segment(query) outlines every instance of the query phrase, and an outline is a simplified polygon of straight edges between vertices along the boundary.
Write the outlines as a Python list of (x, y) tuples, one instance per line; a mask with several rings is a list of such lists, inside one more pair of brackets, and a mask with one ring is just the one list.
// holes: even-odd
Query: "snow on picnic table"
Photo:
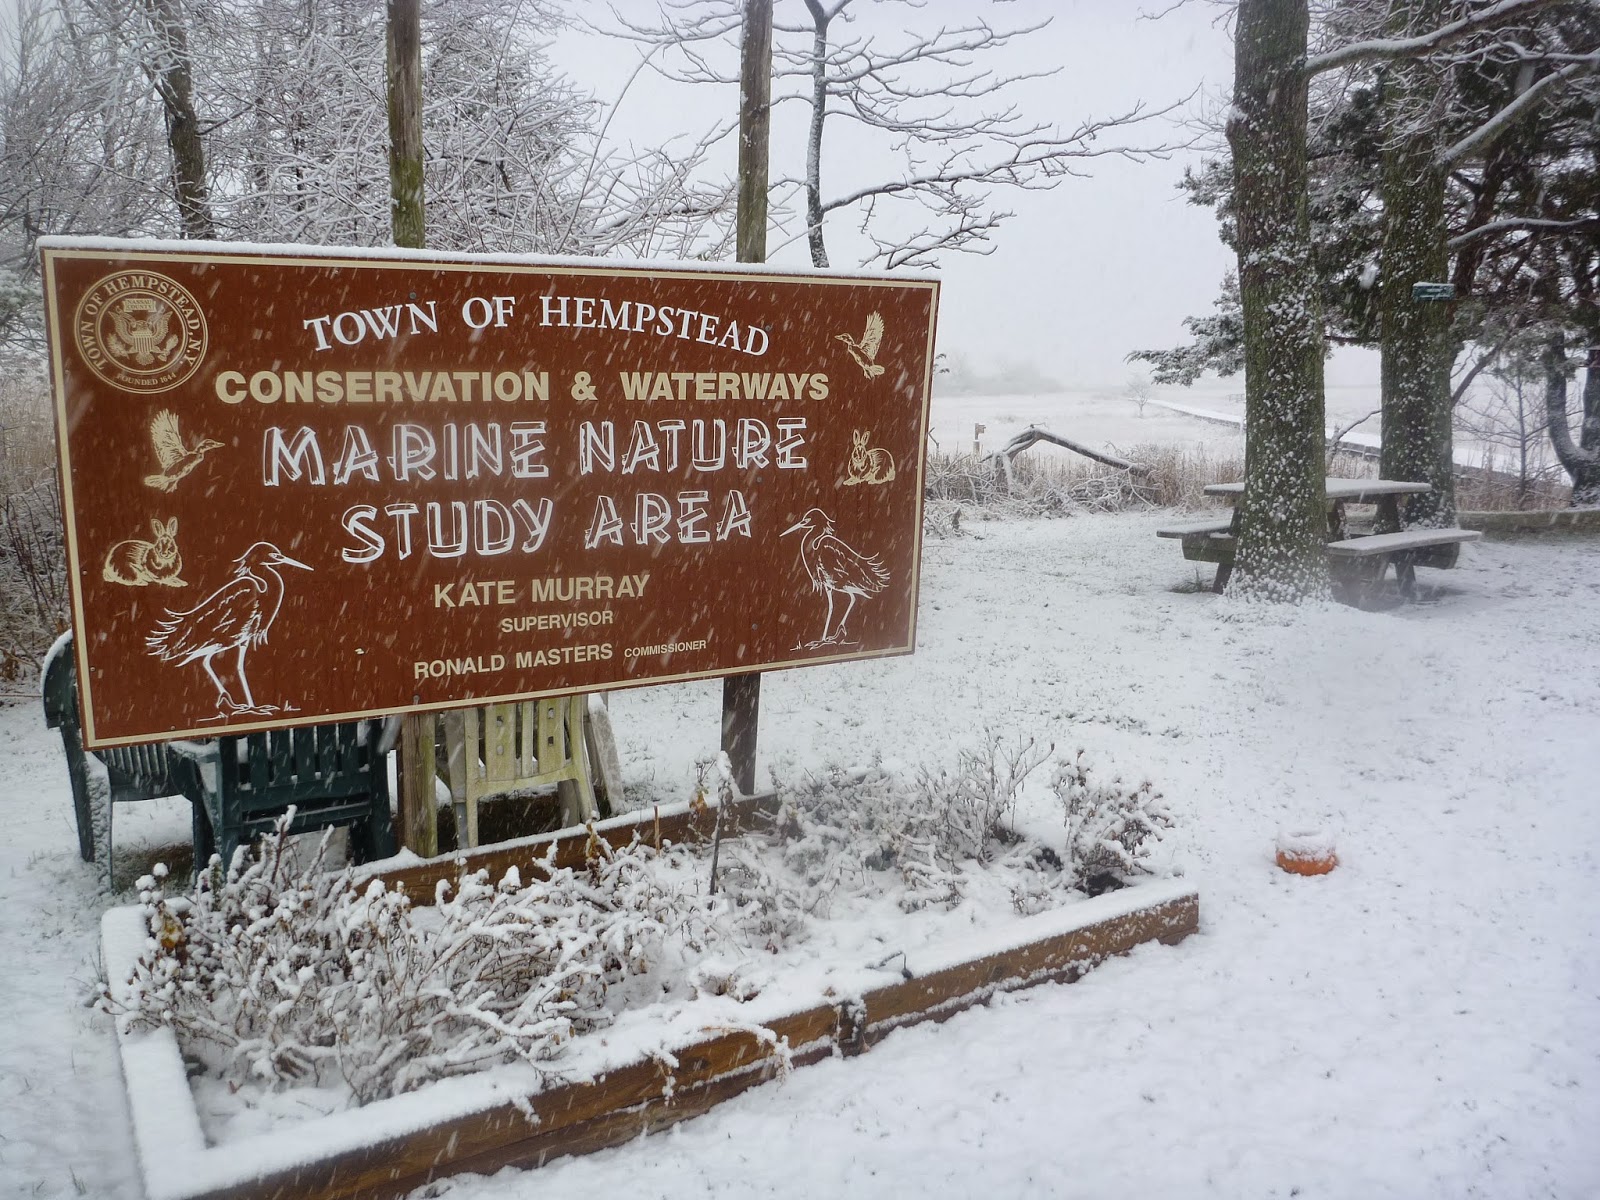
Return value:
[[(897, 1032), (865, 1057), (807, 1068), (663, 1135), (541, 1170), (445, 1181), (429, 1194), (471, 1200), (534, 1196), (1022, 1196), (1589, 1197), (1600, 1193), (1600, 837), (1594, 812), (1600, 768), (1600, 541), (1556, 540), (1468, 545), (1455, 572), (1423, 572), (1442, 589), (1435, 602), (1375, 614), (1334, 606), (1277, 612), (1171, 589), (1196, 573), (1155, 530), (1170, 514), (972, 525), (976, 535), (927, 544), (916, 656), (767, 675), (762, 686), (762, 759), (784, 775), (874, 756), (943, 764), (985, 730), (1037, 736), (1153, 779), (1173, 801), (1202, 903), (1202, 931), (1177, 948), (1147, 947), (1071, 986), (1046, 986), (935, 1026)], [(0, 859), (5, 971), (0, 974), (0, 1195), (136, 1198), (135, 1168), (108, 1022), (81, 1005), (95, 972), (96, 870), (77, 861), (65, 767), (34, 702), (0, 709), (0, 803), (8, 822)], [(710, 683), (617, 694), (612, 708), (630, 781), (670, 791), (715, 743), (720, 687)], [(1288, 877), (1271, 862), (1276, 831), (1314, 823), (1334, 829), (1342, 865), (1325, 878)], [(168, 811), (171, 839), (184, 838), (184, 814)]]

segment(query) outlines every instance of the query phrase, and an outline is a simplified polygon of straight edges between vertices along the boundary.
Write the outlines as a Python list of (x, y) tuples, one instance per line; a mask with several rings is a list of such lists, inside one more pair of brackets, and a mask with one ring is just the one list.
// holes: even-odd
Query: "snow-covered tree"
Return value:
[(143, 0), (149, 28), (145, 46), (145, 64), (162, 103), (171, 158), (173, 192), (183, 236), (196, 239), (212, 239), (216, 233), (211, 213), (202, 133), (194, 106), (191, 57), (189, 52), (187, 30), (179, 0)]
[(1546, 419), (1552, 445), (1572, 484), (1572, 503), (1574, 507), (1600, 508), (1600, 347), (1590, 347), (1587, 357), (1586, 381), (1581, 400), (1581, 420), (1578, 436), (1574, 438), (1568, 415), (1568, 382), (1573, 369), (1566, 353), (1565, 332), (1558, 326), (1550, 331), (1546, 339), (1543, 363), (1546, 386)]
[(0, 16), (0, 35), (8, 49), (0, 55), (0, 351), (36, 357), (44, 346), (35, 242), (40, 235), (102, 233), (119, 237), (171, 231), (169, 177), (160, 106), (125, 30), (133, 18), (116, 7), (45, 0), (22, 0)]
[[(1408, 521), (1449, 523), (1454, 518), (1450, 410), (1475, 374), (1517, 330), (1540, 324), (1599, 345), (1596, 250), (1600, 200), (1592, 118), (1600, 86), (1600, 10), (1572, 0), (1425, 0), (1340, 0), (1326, 8), (1317, 39), (1323, 49), (1311, 56), (1310, 185), (1313, 255), (1329, 341), (1380, 345), (1384, 351), (1385, 474), (1432, 481), (1435, 493), (1408, 501)], [(1239, 365), (1236, 308), (1225, 290), (1217, 318), (1190, 319), (1194, 344), (1134, 355), (1155, 365), (1158, 382), (1190, 382), (1207, 368), (1229, 373)], [(1234, 201), (1226, 162), (1219, 160), (1185, 179), (1193, 201), (1217, 206), (1225, 241), (1234, 239)], [(1417, 303), (1410, 285), (1420, 281), (1454, 283), (1457, 304)], [(1473, 342), (1476, 346), (1451, 380), (1451, 366)]]
[[(692, 254), (722, 243), (728, 210), (728, 188), (692, 183), (697, 151), (686, 147), (680, 161), (654, 151), (625, 158), (607, 154), (597, 143), (598, 104), (553, 69), (540, 48), (565, 20), (561, 9), (547, 0), (434, 0), (422, 6), (423, 133), (429, 245), (443, 249), (586, 254)], [(374, 0), (193, 0), (210, 61), (205, 82), (214, 96), (208, 150), (219, 186), (218, 219), (222, 230), (287, 241), (374, 244), (389, 239), (388, 132), (384, 101), (385, 7)]]
[[(23, 0), (10, 31), (14, 53), (0, 56), (0, 333), (8, 345), (38, 346), (35, 239), (47, 233), (216, 236), (227, 239), (358, 245), (387, 244), (390, 235), (383, 0)], [(473, 251), (720, 257), (731, 231), (731, 188), (701, 180), (702, 144), (621, 154), (603, 145), (597, 103), (553, 69), (540, 49), (566, 17), (552, 0), (429, 0), (422, 7), (425, 178), (429, 246)]]
[(1513, 477), (1516, 507), (1529, 508), (1537, 486), (1561, 472), (1549, 454), (1548, 416), (1543, 393), (1544, 373), (1541, 357), (1544, 345), (1535, 335), (1503, 349), (1481, 375), (1484, 385), (1462, 399), (1457, 410), (1457, 425), (1486, 448), (1486, 466)]
[(1234, 167), (1235, 231), (1246, 378), (1246, 465), (1232, 593), (1272, 601), (1293, 601), (1327, 594), (1328, 583), (1325, 556), (1323, 330), (1312, 262), (1307, 198), (1305, 61), (1309, 21), (1306, 0), (1241, 0), (1237, 11), (1234, 100), (1226, 128)]

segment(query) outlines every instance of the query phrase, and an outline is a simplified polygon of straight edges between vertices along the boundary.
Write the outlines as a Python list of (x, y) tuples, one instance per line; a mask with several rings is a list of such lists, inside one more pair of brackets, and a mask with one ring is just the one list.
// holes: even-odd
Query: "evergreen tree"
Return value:
[[(1409, 502), (1406, 517), (1413, 523), (1450, 523), (1454, 518), (1450, 412), (1474, 376), (1517, 331), (1537, 327), (1583, 340), (1591, 367), (1600, 368), (1600, 263), (1600, 192), (1594, 114), (1600, 95), (1600, 11), (1593, 4), (1531, 0), (1487, 6), (1454, 0), (1344, 0), (1330, 9), (1319, 36), (1328, 49), (1310, 58), (1309, 207), (1316, 278), (1329, 342), (1381, 346), (1384, 354), (1384, 473), (1433, 482), (1435, 493)], [(1187, 321), (1196, 341), (1178, 349), (1141, 351), (1129, 357), (1152, 363), (1157, 382), (1192, 382), (1204, 369), (1229, 374), (1241, 365), (1238, 312), (1226, 285), (1215, 316)], [(1224, 241), (1235, 241), (1235, 204), (1227, 162), (1220, 159), (1185, 177), (1191, 201), (1216, 206)], [(1413, 301), (1411, 284), (1446, 281), (1456, 288), (1454, 305)], [(1585, 436), (1600, 444), (1584, 427), (1564, 461), (1581, 465)], [(1584, 394), (1600, 406), (1600, 371), (1591, 370)], [(1455, 383), (1450, 370), (1470, 345)]]
[(1237, 16), (1234, 102), (1227, 129), (1234, 169), (1235, 231), (1246, 384), (1246, 474), (1232, 592), (1252, 598), (1292, 601), (1326, 595), (1323, 432), (1323, 331), (1312, 263), (1307, 203), (1305, 58), (1308, 21), (1306, 0), (1241, 0)]

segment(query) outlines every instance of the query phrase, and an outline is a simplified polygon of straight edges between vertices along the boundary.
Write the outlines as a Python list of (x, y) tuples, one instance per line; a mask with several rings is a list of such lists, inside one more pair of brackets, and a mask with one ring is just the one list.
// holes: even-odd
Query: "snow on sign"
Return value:
[(905, 653), (914, 646), (926, 422), (938, 282), (903, 278), (498, 259), (396, 252), (49, 239), (43, 253), (79, 675), (89, 744), (100, 746)]

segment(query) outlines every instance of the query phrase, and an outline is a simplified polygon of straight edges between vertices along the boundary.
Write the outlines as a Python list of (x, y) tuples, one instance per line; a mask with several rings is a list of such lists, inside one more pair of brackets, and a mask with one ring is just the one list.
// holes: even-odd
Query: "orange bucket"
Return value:
[(1277, 865), (1286, 872), (1308, 876), (1322, 875), (1330, 872), (1339, 864), (1333, 837), (1320, 830), (1296, 830), (1280, 833), (1277, 841), (1276, 854)]

